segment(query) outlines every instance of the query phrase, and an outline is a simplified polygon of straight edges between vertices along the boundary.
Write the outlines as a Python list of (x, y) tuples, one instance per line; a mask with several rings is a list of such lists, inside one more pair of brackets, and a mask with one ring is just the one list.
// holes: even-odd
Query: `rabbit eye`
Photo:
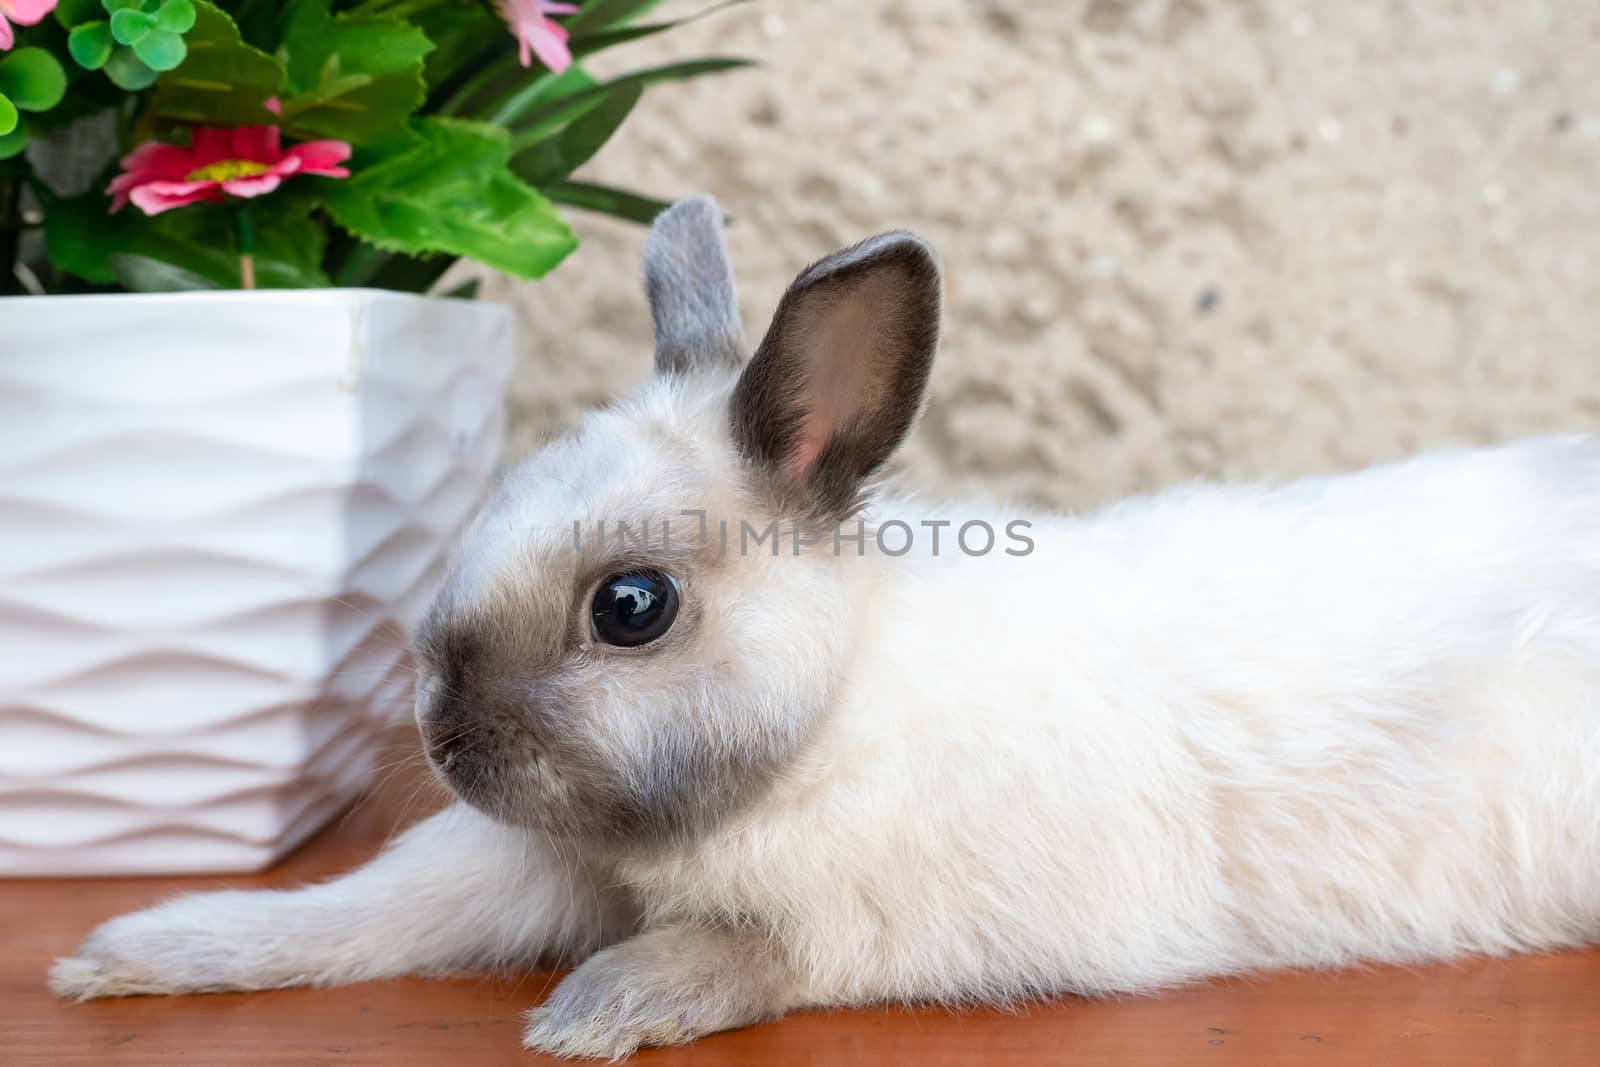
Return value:
[(679, 605), (679, 593), (676, 581), (665, 573), (654, 570), (637, 570), (611, 576), (601, 583), (594, 596), (591, 612), (593, 631), (600, 642), (621, 647), (636, 647), (656, 640), (666, 633), (675, 619)]

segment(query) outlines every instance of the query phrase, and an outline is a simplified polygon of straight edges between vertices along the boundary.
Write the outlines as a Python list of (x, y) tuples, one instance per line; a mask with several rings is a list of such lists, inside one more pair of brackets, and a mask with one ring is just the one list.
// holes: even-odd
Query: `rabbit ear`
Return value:
[(655, 366), (658, 373), (687, 373), (706, 366), (738, 367), (744, 359), (744, 346), (732, 274), (723, 243), (721, 210), (710, 196), (701, 196), (680, 201), (658, 214), (645, 244), (644, 261), (645, 286), (652, 314), (656, 344)]
[(941, 300), (939, 268), (930, 248), (910, 233), (892, 232), (877, 236), (812, 265), (786, 290), (763, 342), (738, 382), (732, 402), (732, 432), (740, 451), (776, 478), (782, 496), (802, 502), (818, 515), (843, 516), (858, 506), (863, 484), (905, 438), (919, 414), (938, 340)]

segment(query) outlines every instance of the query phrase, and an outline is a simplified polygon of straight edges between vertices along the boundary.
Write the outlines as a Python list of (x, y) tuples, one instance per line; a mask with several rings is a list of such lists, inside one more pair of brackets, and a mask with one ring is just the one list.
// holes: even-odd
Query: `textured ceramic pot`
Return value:
[(488, 486), (503, 440), (503, 395), (514, 357), (514, 320), (501, 306), (373, 291), (329, 290), (0, 299), (0, 875), (246, 871), (267, 866), (311, 834), (369, 782), (381, 729), (410, 708), (408, 636), (441, 573), (447, 550)]

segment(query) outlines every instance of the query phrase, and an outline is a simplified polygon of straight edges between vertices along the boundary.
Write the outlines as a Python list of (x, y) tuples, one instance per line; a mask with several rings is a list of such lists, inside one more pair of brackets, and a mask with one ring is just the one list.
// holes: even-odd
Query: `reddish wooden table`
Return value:
[[(1017, 1012), (884, 1009), (805, 1015), (673, 1049), (642, 1052), (640, 1064), (866, 1064), (870, 1063), (1056, 1065), (1313, 1064), (1565, 1065), (1600, 1064), (1600, 951), (1503, 961), (1473, 960), (1455, 966), (1329, 974), (1288, 974), (1216, 983), (1145, 999), (1110, 1002), (1062, 1001)], [(410, 771), (398, 775), (289, 861), (267, 875), (228, 879), (151, 879), (0, 882), (0, 1063), (9, 1067), (144, 1064), (532, 1064), (543, 1060), (519, 1050), (519, 1011), (536, 1002), (559, 976), (541, 973), (514, 979), (401, 980), (330, 990), (118, 1000), (76, 1005), (53, 999), (43, 983), (50, 960), (70, 950), (98, 921), (182, 889), (213, 886), (283, 886), (341, 871), (374, 851), (397, 823), (427, 812), (438, 800)]]

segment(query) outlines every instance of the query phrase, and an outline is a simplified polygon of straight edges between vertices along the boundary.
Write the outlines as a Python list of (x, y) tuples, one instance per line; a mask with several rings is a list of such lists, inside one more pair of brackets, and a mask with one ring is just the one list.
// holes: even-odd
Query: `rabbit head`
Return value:
[(680, 202), (657, 218), (646, 244), (644, 273), (656, 339), (655, 375), (634, 397), (589, 415), (571, 435), (547, 447), (510, 473), (465, 535), (458, 557), (418, 635), (418, 719), (433, 768), (460, 797), (499, 820), (599, 843), (650, 844), (701, 833), (758, 794), (795, 760), (838, 688), (873, 561), (847, 542), (840, 552), (830, 530), (865, 504), (875, 473), (913, 427), (938, 339), (940, 276), (930, 248), (909, 233), (887, 233), (827, 257), (802, 272), (786, 292), (754, 357), (746, 358), (718, 207), (707, 197)]

